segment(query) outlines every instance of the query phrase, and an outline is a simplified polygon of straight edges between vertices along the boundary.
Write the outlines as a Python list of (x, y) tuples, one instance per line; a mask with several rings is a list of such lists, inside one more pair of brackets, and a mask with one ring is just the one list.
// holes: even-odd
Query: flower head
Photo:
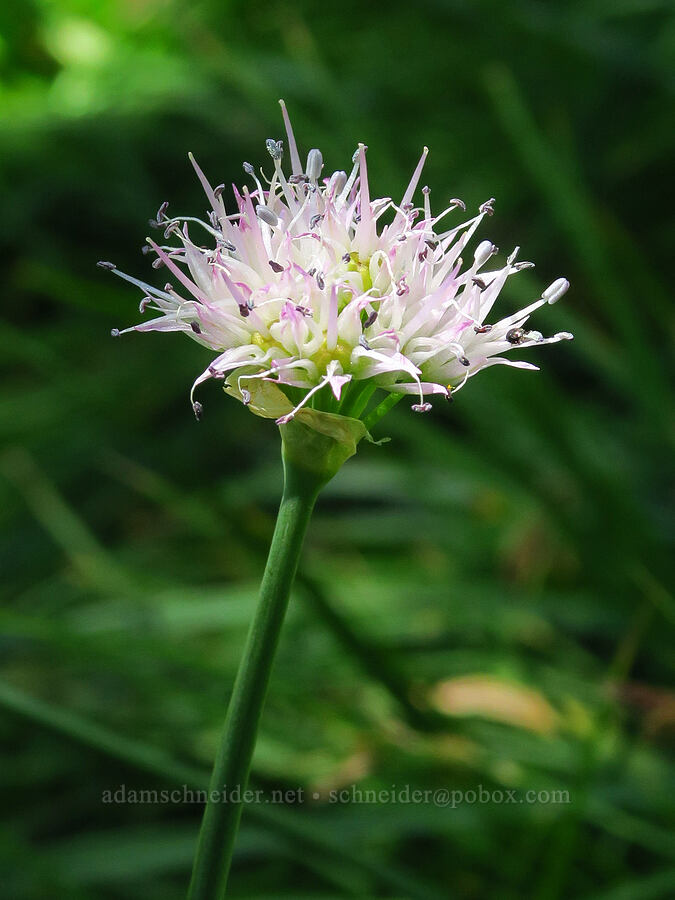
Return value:
[[(110, 263), (99, 264), (142, 289), (141, 312), (153, 308), (159, 315), (126, 331), (181, 331), (217, 354), (192, 388), (210, 378), (225, 380), (226, 389), (258, 413), (287, 424), (304, 407), (359, 417), (377, 389), (395, 395), (412, 394), (414, 411), (429, 411), (428, 395), (456, 393), (472, 375), (496, 363), (536, 370), (530, 363), (505, 358), (511, 350), (572, 339), (566, 331), (547, 338), (526, 326), (531, 313), (542, 305), (555, 303), (570, 286), (564, 278), (557, 279), (535, 300), (519, 312), (485, 324), (507, 278), (533, 264), (517, 261), (518, 247), (498, 269), (488, 265), (499, 250), (487, 239), (470, 251), (469, 244), (483, 219), (492, 214), (493, 199), (481, 205), (477, 214), (455, 226), (451, 216), (467, 209), (461, 200), (452, 200), (439, 214), (432, 214), (428, 187), (421, 188), (422, 204), (416, 206), (414, 200), (428, 150), (424, 150), (402, 199), (370, 198), (365, 145), (359, 144), (350, 170), (324, 175), (322, 152), (312, 148), (303, 167), (286, 110), (282, 102), (291, 172), (285, 174), (283, 141), (267, 140), (273, 170), (270, 178), (244, 162), (251, 185), (234, 189), (234, 208), (226, 210), (222, 185), (213, 188), (193, 158), (189, 156), (211, 206), (207, 219), (169, 215), (164, 203), (151, 224), (162, 230), (164, 243), (147, 240), (156, 257), (152, 266), (167, 269), (171, 280), (161, 290), (123, 273)], [(195, 412), (201, 414), (201, 404), (193, 400)]]

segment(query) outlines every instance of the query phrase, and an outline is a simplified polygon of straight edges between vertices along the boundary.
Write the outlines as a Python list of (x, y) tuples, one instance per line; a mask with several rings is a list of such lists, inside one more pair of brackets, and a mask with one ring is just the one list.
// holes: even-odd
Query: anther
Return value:
[(164, 264), (163, 260), (159, 257), (152, 261), (152, 267), (155, 269), (160, 269)]
[(216, 198), (220, 198), (222, 194), (225, 189), (225, 185), (226, 184), (222, 183), (215, 187), (213, 193)]
[(366, 329), (373, 325), (376, 320), (378, 316), (378, 310), (373, 310), (363, 322), (363, 328)]
[(421, 262), (425, 260), (428, 254), (428, 248), (425, 247), (418, 255), (418, 260)]
[(196, 420), (199, 421), (201, 420), (203, 413), (203, 405), (199, 401), (195, 401), (192, 405), (193, 410)]
[(432, 409), (432, 404), (428, 402), (423, 402), (425, 403), (413, 404), (411, 407), (412, 410), (418, 413), (426, 413)]
[(438, 241), (430, 240), (429, 239), (425, 240), (425, 242), (430, 249), (435, 250), (438, 246)]
[(245, 318), (249, 316), (250, 312), (250, 311), (249, 307), (245, 304), (241, 304), (240, 306), (239, 304), (239, 311), (241, 316)]
[(491, 242), (488, 239), (480, 243), (476, 249), (474, 256), (475, 264), (479, 267), (483, 265), (496, 253), (498, 248)]
[(282, 141), (276, 141), (272, 139), (266, 139), (266, 145), (268, 152), (273, 160), (280, 160), (283, 155), (283, 145)]
[(491, 198), (482, 204), (479, 208), (479, 212), (486, 215), (491, 216), (494, 214), (494, 210), (493, 205), (495, 202), (495, 198)]
[(164, 201), (160, 206), (157, 212), (156, 216), (156, 220), (158, 224), (162, 222), (163, 218), (165, 217), (166, 211), (169, 205), (169, 201)]
[(346, 263), (350, 263), (351, 261), (351, 256), (348, 252), (343, 255), (342, 260), (342, 261)]
[(474, 326), (474, 332), (477, 334), (484, 334), (489, 333), (492, 329), (493, 325), (484, 325), (480, 326)]
[(465, 367), (469, 367), (470, 363), (469, 359), (465, 356), (461, 356), (457, 358), (459, 359), (458, 360), (461, 365)]
[(448, 208), (453, 207), (459, 208), (466, 212), (466, 204), (461, 199), (457, 198), (452, 198), (448, 204)]
[(320, 272), (316, 274), (316, 278), (317, 286), (318, 286), (320, 290), (324, 290), (325, 286), (324, 275)]
[(280, 264), (273, 260), (268, 260), (270, 267), (274, 272), (279, 273), (284, 271), (284, 267)]
[(549, 305), (552, 305), (558, 301), (567, 291), (570, 285), (568, 280), (564, 278), (559, 278), (550, 285), (542, 294), (542, 299), (546, 300)]
[(342, 191), (347, 181), (347, 175), (344, 171), (338, 170), (331, 176), (329, 188), (330, 187), (334, 195), (339, 195)]
[(254, 175), (255, 174), (255, 170), (253, 166), (253, 165), (248, 162), (244, 161), (246, 162), (243, 162), (243, 168), (246, 174), (250, 175)]
[(261, 220), (272, 227), (278, 225), (279, 221), (275, 213), (266, 206), (262, 205), (258, 205), (255, 210), (258, 217)]
[(111, 331), (111, 336), (114, 337), (119, 337), (120, 335), (120, 330), (117, 328), (112, 328)]
[(366, 339), (363, 335), (360, 335), (358, 342), (361, 347), (366, 350), (371, 350), (371, 348)]
[(513, 268), (515, 271), (519, 271), (527, 269), (534, 268), (535, 264), (529, 261), (524, 261), (513, 264)]
[(309, 151), (306, 166), (306, 174), (310, 180), (315, 181), (319, 178), (323, 167), (323, 158), (320, 150), (314, 148)]
[(189, 324), (191, 328), (194, 333), (199, 335), (202, 333), (200, 325), (196, 322), (194, 321)]
[(241, 389), (241, 397), (243, 405), (249, 405), (251, 401), (251, 392), (246, 389)]
[(475, 276), (471, 278), (472, 282), (472, 283), (479, 287), (482, 291), (485, 289), (487, 285), (483, 279), (477, 276)]
[(314, 229), (323, 218), (323, 214), (316, 214), (311, 217), (310, 222), (310, 229)]
[(97, 266), (107, 270), (112, 270), (116, 269), (116, 265), (114, 263), (107, 261), (98, 261)]

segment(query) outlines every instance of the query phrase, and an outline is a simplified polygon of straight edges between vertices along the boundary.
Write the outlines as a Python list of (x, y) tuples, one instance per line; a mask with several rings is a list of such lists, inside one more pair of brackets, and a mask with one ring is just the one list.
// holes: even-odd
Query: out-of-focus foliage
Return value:
[[(504, 306), (521, 304), (562, 273), (574, 284), (564, 302), (541, 312), (536, 327), (575, 331), (576, 342), (529, 356), (544, 367), (541, 375), (494, 369), (474, 379), (454, 404), (417, 417), (401, 404), (382, 424), (390, 444), (363, 447), (325, 492), (313, 525), (265, 711), (252, 779), (261, 790), (304, 788), (307, 803), (252, 807), (246, 812), (232, 879), (233, 897), (270, 898), (666, 898), (675, 893), (675, 862), (668, 815), (675, 789), (665, 753), (675, 722), (672, 645), (675, 605), (669, 592), (670, 470), (674, 423), (668, 380), (670, 260), (674, 235), (666, 187), (672, 160), (675, 26), (671, 5), (661, 0), (578, 0), (571, 2), (425, 0), (384, 4), (146, 0), (14, 0), (0, 10), (0, 244), (2, 251), (0, 501), (2, 590), (0, 664), (3, 895), (14, 898), (180, 898), (185, 888), (200, 811), (194, 803), (103, 804), (101, 792), (204, 784), (254, 600), (280, 489), (278, 434), (211, 385), (204, 390), (205, 419), (197, 426), (186, 398), (189, 385), (208, 357), (179, 336), (135, 336), (112, 342), (109, 329), (136, 321), (135, 296), (93, 266), (102, 257), (147, 277), (150, 263), (138, 253), (150, 217), (165, 198), (179, 211), (200, 212), (205, 202), (185, 157), (191, 149), (214, 182), (240, 180), (242, 160), (265, 162), (264, 138), (281, 136), (277, 97), (286, 97), (302, 147), (320, 146), (329, 167), (344, 168), (358, 139), (368, 143), (373, 190), (398, 196), (423, 144), (432, 148), (425, 177), (439, 203), (458, 195), (472, 207), (495, 195), (498, 212), (483, 231), (508, 253), (516, 242), (538, 268), (520, 275)], [(361, 789), (569, 791), (569, 804), (329, 803), (329, 791), (353, 785)]]

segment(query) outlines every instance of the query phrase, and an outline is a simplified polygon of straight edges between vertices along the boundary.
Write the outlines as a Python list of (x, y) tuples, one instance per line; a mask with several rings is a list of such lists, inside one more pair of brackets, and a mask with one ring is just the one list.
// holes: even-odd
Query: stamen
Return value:
[(256, 206), (255, 211), (258, 218), (267, 224), (273, 227), (279, 225), (279, 220), (275, 213), (266, 206), (261, 204)]
[(490, 258), (498, 252), (498, 248), (493, 243), (488, 240), (485, 240), (478, 245), (474, 254), (474, 259), (476, 268), (482, 267)]
[(315, 148), (310, 150), (307, 158), (306, 171), (307, 176), (311, 181), (316, 182), (320, 175), (323, 167), (323, 158), (320, 150)]
[(269, 154), (274, 161), (281, 160), (283, 156), (283, 145), (281, 141), (276, 141), (272, 139), (266, 139), (266, 146)]
[(568, 280), (564, 278), (559, 278), (550, 285), (542, 294), (542, 299), (546, 300), (549, 305), (555, 304), (567, 291), (570, 285)]

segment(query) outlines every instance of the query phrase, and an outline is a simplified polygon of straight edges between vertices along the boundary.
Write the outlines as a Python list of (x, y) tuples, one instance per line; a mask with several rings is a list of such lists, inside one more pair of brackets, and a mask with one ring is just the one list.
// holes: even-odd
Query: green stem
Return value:
[(259, 723), (282, 625), (305, 534), (318, 493), (324, 481), (284, 459), (284, 490), (261, 587), (258, 604), (240, 664), (211, 778), (209, 800), (204, 813), (188, 896), (188, 900), (220, 900), (225, 894), (233, 850), (243, 806), (241, 797), (246, 788)]
[(368, 414), (364, 420), (365, 427), (369, 430), (373, 428), (387, 412), (388, 412), (403, 398), (403, 394), (390, 393), (383, 401)]

